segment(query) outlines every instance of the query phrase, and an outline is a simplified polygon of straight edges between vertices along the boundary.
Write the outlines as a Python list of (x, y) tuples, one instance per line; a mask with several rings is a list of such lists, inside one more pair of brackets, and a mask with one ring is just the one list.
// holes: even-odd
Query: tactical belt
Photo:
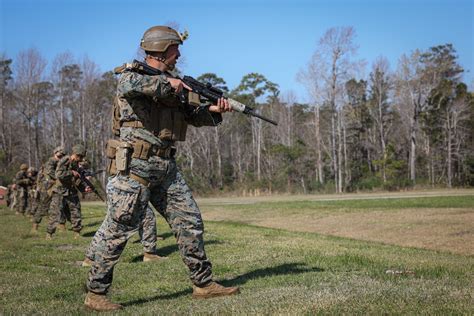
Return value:
[[(170, 146), (166, 148), (160, 148), (147, 142), (139, 140), (141, 141), (132, 142), (133, 148), (132, 158), (147, 160), (150, 156), (155, 155), (164, 158), (173, 158), (176, 153), (176, 146)], [(121, 127), (143, 128), (144, 126), (141, 121), (126, 121), (121, 123)]]
[(128, 127), (139, 128), (143, 128), (144, 126), (142, 122), (140, 121), (124, 121), (126, 122), (122, 122), (121, 125), (123, 127)]
[(140, 141), (132, 144), (133, 146), (132, 158), (135, 158), (144, 160), (148, 160), (148, 158), (154, 155), (158, 156), (162, 158), (173, 158), (176, 153), (176, 146), (170, 146), (166, 148), (159, 148), (158, 146), (152, 145), (146, 142)]

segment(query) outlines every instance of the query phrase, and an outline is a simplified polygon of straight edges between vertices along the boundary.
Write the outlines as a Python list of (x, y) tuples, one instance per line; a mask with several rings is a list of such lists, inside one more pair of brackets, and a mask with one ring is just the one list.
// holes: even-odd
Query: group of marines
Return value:
[[(152, 206), (165, 219), (174, 235), (182, 260), (188, 269), (193, 288), (192, 296), (199, 299), (236, 294), (240, 291), (238, 287), (221, 285), (213, 279), (212, 264), (204, 248), (204, 225), (200, 210), (176, 162), (176, 143), (185, 141), (188, 125), (199, 127), (220, 125), (223, 120), (222, 113), (234, 111), (230, 101), (219, 94), (218, 98), (209, 98), (202, 96), (178, 77), (172, 75), (180, 55), (179, 47), (187, 37), (187, 32), (182, 34), (167, 26), (154, 26), (145, 31), (140, 44), (145, 54), (144, 62), (127, 63), (115, 69), (115, 73), (119, 76), (116, 94), (114, 98), (112, 128), (115, 137), (107, 142), (106, 154), (109, 159), (108, 170), (110, 177), (107, 183), (107, 212), (103, 222), (95, 234), (87, 250), (82, 266), (90, 266), (86, 284), (87, 292), (84, 303), (87, 308), (98, 311), (111, 311), (122, 309), (122, 305), (111, 302), (107, 295), (112, 284), (114, 269), (128, 241), (135, 232), (139, 231), (144, 251), (144, 261), (163, 259), (156, 252), (156, 221)], [(34, 213), (33, 231), (37, 231), (40, 222), (49, 206), (49, 219), (46, 238), (51, 239), (57, 228), (69, 217), (75, 237), (79, 237), (82, 226), (78, 191), (87, 192), (94, 191), (89, 181), (85, 180), (80, 166), (85, 156), (85, 148), (80, 145), (75, 145), (70, 156), (66, 156), (62, 148), (58, 148), (33, 181), (33, 173), (25, 165), (14, 180), (19, 194), (18, 213)], [(28, 188), (33, 185), (37, 188), (28, 207)]]
[(66, 231), (66, 220), (70, 221), (75, 238), (79, 238), (82, 227), (80, 202), (77, 191), (90, 192), (91, 188), (84, 185), (80, 180), (79, 169), (86, 167), (87, 161), (84, 160), (86, 152), (84, 146), (80, 145), (75, 145), (72, 149), (72, 153), (67, 156), (63, 147), (56, 147), (52, 156), (38, 169), (22, 164), (14, 179), (13, 183), (9, 188), (9, 206), (14, 210), (17, 215), (23, 215), (29, 217), (32, 223), (32, 233), (38, 233), (38, 227), (44, 217), (48, 215), (48, 222), (46, 239), (51, 239), (57, 228), (63, 231)]

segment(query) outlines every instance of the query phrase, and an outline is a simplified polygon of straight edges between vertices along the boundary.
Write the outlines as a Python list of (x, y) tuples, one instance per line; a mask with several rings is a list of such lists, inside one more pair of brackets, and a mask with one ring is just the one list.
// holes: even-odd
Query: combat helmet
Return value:
[(83, 158), (86, 154), (86, 150), (84, 146), (80, 144), (78, 144), (72, 147), (72, 153), (78, 155), (82, 156)]
[(20, 165), (20, 170), (25, 171), (27, 171), (28, 167), (28, 165), (23, 163), (23, 164)]
[(147, 52), (165, 52), (170, 45), (178, 45), (183, 44), (183, 41), (189, 36), (187, 31), (181, 34), (172, 28), (167, 26), (154, 26), (145, 31), (142, 38), (139, 46)]
[(38, 170), (34, 167), (30, 167), (27, 169), (27, 173), (31, 173), (32, 175), (36, 175), (38, 172)]

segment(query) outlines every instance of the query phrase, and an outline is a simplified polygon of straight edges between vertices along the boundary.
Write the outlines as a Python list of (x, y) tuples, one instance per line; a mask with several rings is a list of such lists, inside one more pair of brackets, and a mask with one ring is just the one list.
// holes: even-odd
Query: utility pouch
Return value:
[(197, 93), (190, 91), (188, 94), (188, 103), (193, 106), (197, 107), (201, 105), (200, 97)]
[(114, 175), (118, 173), (116, 167), (115, 158), (113, 159), (109, 159), (109, 161), (107, 167), (107, 173), (110, 175)]
[(167, 107), (158, 107), (156, 111), (155, 130), (161, 140), (184, 141), (186, 136), (187, 124), (184, 113), (182, 113), (179, 109)]
[(116, 150), (119, 146), (121, 142), (117, 140), (111, 139), (110, 138), (107, 142), (106, 147), (106, 154), (107, 158), (111, 159), (115, 159), (116, 155)]
[(176, 111), (172, 113), (173, 121), (172, 132), (173, 136), (172, 140), (177, 141), (184, 141), (186, 137), (187, 125), (188, 125), (186, 121), (185, 120), (185, 116), (182, 112), (178, 111)]
[(115, 159), (116, 167), (117, 171), (121, 172), (122, 171), (127, 171), (128, 169), (133, 149), (132, 145), (126, 142), (120, 142), (119, 146), (116, 149)]

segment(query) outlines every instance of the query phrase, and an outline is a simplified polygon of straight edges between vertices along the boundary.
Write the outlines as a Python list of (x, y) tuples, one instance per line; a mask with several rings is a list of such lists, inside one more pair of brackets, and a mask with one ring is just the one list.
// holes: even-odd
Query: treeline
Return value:
[[(305, 67), (299, 71), (298, 79), (307, 89), (311, 101), (306, 104), (298, 103), (293, 93), (280, 94), (278, 84), (255, 72), (243, 77), (239, 85), (229, 90), (224, 79), (210, 72), (198, 77), (223, 89), (231, 96), (279, 122), (276, 126), (236, 113), (224, 115), (224, 123), (217, 128), (190, 128), (186, 142), (180, 144), (177, 159), (192, 188), (202, 194), (225, 192), (240, 194), (339, 192), (377, 189), (398, 190), (416, 185), (449, 187), (474, 185), (474, 95), (460, 79), (464, 69), (459, 65), (455, 49), (450, 43), (402, 55), (395, 70), (391, 70), (386, 58), (380, 57), (372, 64), (368, 75), (364, 75), (367, 67), (364, 62), (356, 59), (355, 33), (351, 27), (330, 28), (319, 41), (313, 56)], [(112, 72), (99, 73), (97, 65), (86, 58), (79, 62), (68, 54), (60, 54), (46, 71), (46, 61), (36, 49), (30, 49), (21, 53), (13, 60), (4, 56), (0, 58), (1, 125), (0, 161), (1, 183), (8, 184), (22, 162), (37, 167), (50, 156), (54, 146), (62, 145), (69, 149), (77, 142), (85, 143), (93, 169), (105, 169), (104, 145), (111, 134), (111, 111), (116, 79)]]

